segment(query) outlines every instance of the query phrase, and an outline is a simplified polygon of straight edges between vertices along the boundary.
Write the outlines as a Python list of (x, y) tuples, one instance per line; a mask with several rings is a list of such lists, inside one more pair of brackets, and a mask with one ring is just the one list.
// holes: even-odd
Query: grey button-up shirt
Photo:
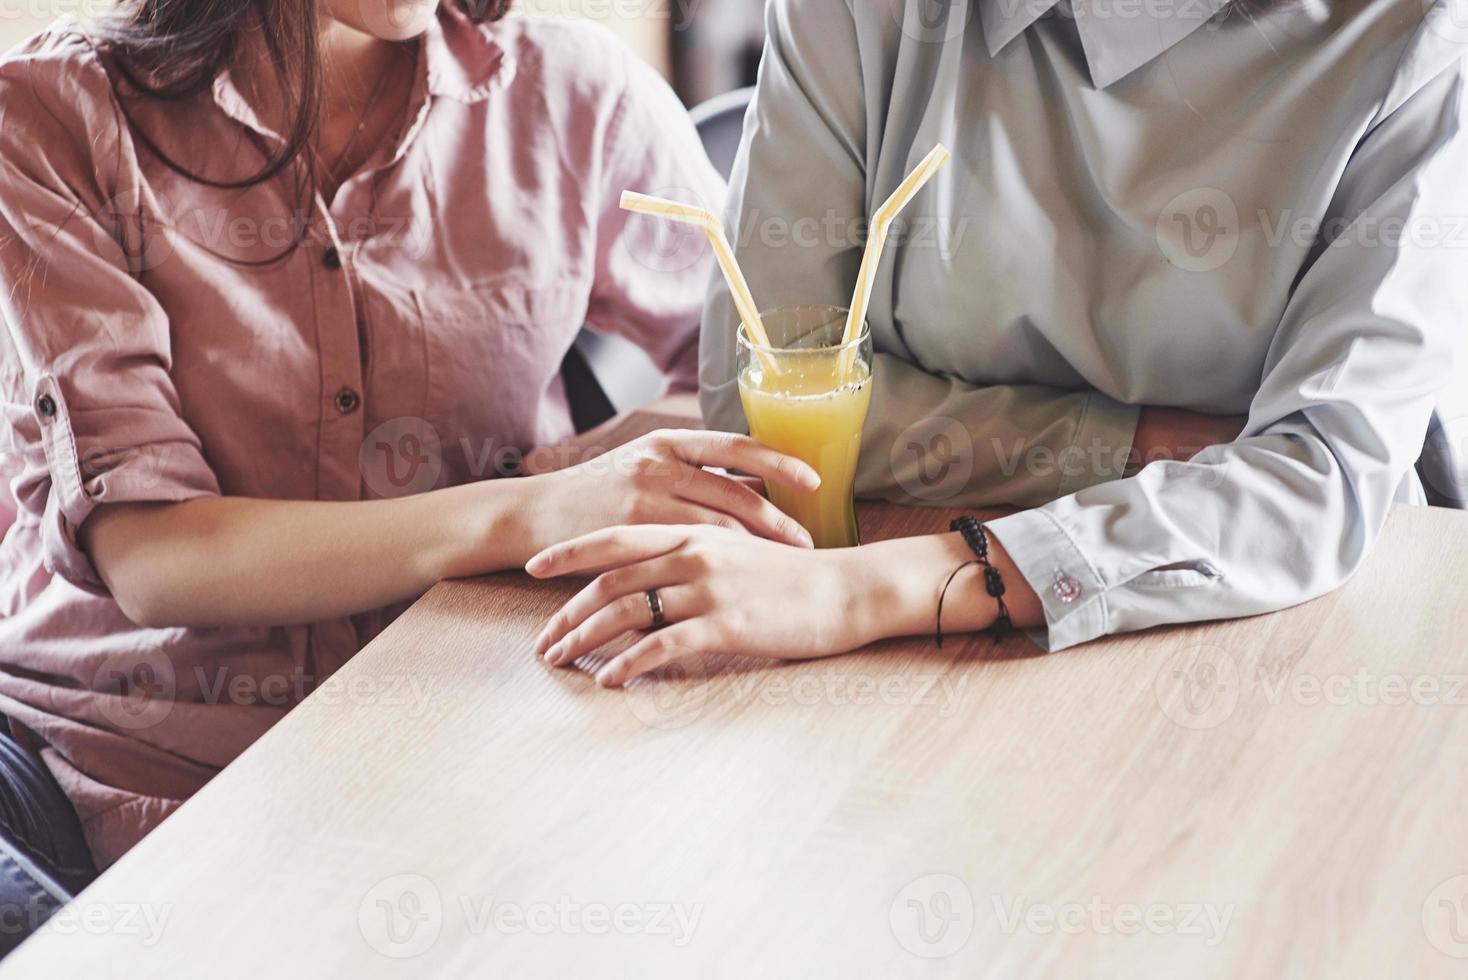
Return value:
[[(1202, 0), (1001, 0), (771, 0), (766, 54), (733, 179), (726, 220), (759, 305), (849, 302), (864, 241), (865, 219), (935, 142), (947, 144), (954, 158), (908, 207), (879, 271), (868, 318), (879, 353), (858, 481), (862, 494), (945, 505), (1014, 504), (1028, 509), (991, 525), (1044, 602), (1049, 627), (1036, 637), (1051, 649), (1154, 624), (1256, 614), (1298, 603), (1337, 587), (1363, 559), (1395, 500), (1422, 498), (1412, 470), (1468, 320), (1468, 99), (1465, 95), (1468, 7), (1462, 0), (1238, 0), (1220, 9)], [(1120, 478), (1142, 404), (1249, 416), (1243, 436), (1185, 462), (1154, 461), (1133, 478)], [(744, 427), (733, 375), (736, 316), (721, 283), (714, 286), (703, 322), (702, 402), (713, 425)]]

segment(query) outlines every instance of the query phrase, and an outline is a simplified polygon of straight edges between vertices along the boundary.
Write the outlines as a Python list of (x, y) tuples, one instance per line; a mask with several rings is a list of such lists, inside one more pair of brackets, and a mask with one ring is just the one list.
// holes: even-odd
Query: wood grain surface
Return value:
[[(1399, 507), (1366, 567), (1338, 593), (1275, 615), (1111, 638), (1046, 657), (1023, 638), (896, 642), (831, 660), (774, 666), (736, 657), (691, 662), (620, 692), (598, 689), (587, 669), (549, 670), (530, 655), (531, 637), (573, 587), (508, 574), (441, 584), (2, 965), (0, 977), (326, 977), (1449, 976), (1468, 970), (1468, 849), (1463, 802), (1468, 795), (1467, 515)], [(942, 529), (946, 511), (866, 505), (861, 518), (868, 538)], [(643, 416), (614, 427), (623, 438), (659, 420)]]

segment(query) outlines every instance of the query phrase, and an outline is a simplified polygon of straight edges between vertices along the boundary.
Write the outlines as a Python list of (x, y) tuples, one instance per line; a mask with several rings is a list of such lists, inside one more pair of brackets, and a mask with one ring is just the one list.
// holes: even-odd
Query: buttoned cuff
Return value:
[(1099, 572), (1057, 520), (1044, 509), (1031, 509), (988, 522), (984, 526), (1002, 545), (1027, 582), (1040, 598), (1046, 618), (1046, 629), (1026, 631), (1032, 641), (1050, 653), (1108, 634), (1110, 617), (1106, 601), (1105, 584)]
[(1140, 410), (1139, 406), (1124, 403), (1098, 392), (1090, 392), (1071, 447), (1070, 457), (1063, 466), (1057, 496), (1064, 497), (1090, 486), (1119, 479), (1124, 475), (1128, 455), (1133, 446)]
[[(128, 408), (111, 409), (107, 414), (106, 434), (78, 435), (74, 415), (56, 378), (46, 374), (36, 386), (32, 406), (37, 418), (51, 484), (41, 525), (44, 567), (76, 586), (94, 594), (109, 594), (77, 538), (80, 527), (98, 504), (128, 502), (173, 502), (219, 494), (217, 479), (204, 460), (196, 442), (175, 436), (186, 430), (176, 416), (163, 425), (146, 411)], [(88, 427), (98, 428), (99, 418), (89, 417)]]

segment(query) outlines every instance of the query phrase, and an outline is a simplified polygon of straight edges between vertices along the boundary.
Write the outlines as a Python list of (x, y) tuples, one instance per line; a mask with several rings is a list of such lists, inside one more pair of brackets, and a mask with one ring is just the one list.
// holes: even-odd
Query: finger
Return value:
[(780, 453), (748, 437), (740, 434), (691, 430), (679, 430), (665, 434), (674, 452), (681, 458), (698, 466), (718, 466), (736, 469), (795, 489), (812, 490), (820, 486), (820, 476), (811, 466), (798, 458)]
[(729, 514), (754, 533), (770, 539), (806, 548), (813, 547), (813, 541), (806, 529), (783, 513), (763, 496), (737, 481), (694, 468), (678, 492), (683, 499)]
[(766, 485), (764, 479), (731, 471), (722, 467), (712, 466), (701, 467), (704, 471), (733, 480), (761, 495), (766, 495)]
[(634, 615), (628, 628), (644, 628), (650, 625), (650, 615), (645, 594), (648, 589), (665, 587), (683, 580), (674, 554), (618, 568), (599, 575), (567, 601), (547, 622), (537, 637), (534, 646), (535, 654), (543, 656), (596, 613), (611, 606), (624, 597), (638, 600), (630, 605), (631, 612), (640, 613), (641, 621)]
[(640, 592), (621, 597), (594, 611), (583, 621), (553, 642), (543, 654), (543, 659), (549, 666), (556, 667), (569, 663), (630, 631), (649, 628), (652, 618), (645, 592)]
[[(710, 526), (745, 534), (753, 533), (751, 528), (736, 517), (722, 510), (676, 496), (672, 496), (647, 513), (642, 522), (647, 524), (681, 526)], [(596, 574), (605, 569), (586, 569), (584, 574)]]
[(728, 475), (728, 478), (736, 481), (747, 487), (753, 491), (762, 495), (765, 495), (765, 485), (762, 479), (755, 477), (739, 475)]
[(629, 564), (654, 558), (674, 550), (687, 542), (688, 527), (680, 525), (631, 525), (604, 528), (543, 549), (526, 563), (526, 572), (537, 578), (548, 578)]
[[(646, 630), (652, 625), (652, 615), (645, 590), (619, 598), (598, 610), (551, 648), (545, 661), (553, 667), (568, 664), (631, 631)], [(693, 592), (687, 586), (671, 585), (657, 589), (666, 622), (670, 623), (695, 616)]]
[(681, 657), (702, 652), (698, 648), (703, 632), (697, 620), (688, 620), (647, 635), (603, 666), (596, 675), (596, 682), (604, 687), (619, 687), (636, 677), (658, 669)]

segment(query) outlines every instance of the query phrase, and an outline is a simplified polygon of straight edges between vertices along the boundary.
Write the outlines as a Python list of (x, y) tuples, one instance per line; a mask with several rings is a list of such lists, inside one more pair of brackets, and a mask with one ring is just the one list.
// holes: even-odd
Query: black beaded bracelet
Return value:
[(966, 562), (953, 572), (944, 587), (939, 600), (935, 639), (938, 646), (942, 645), (941, 615), (943, 599), (949, 586), (960, 570), (975, 561), (983, 566), (987, 593), (997, 601), (998, 613), (992, 632), (996, 643), (1013, 629), (1012, 619), (1004, 599), (1005, 587), (1001, 572), (990, 562), (988, 534), (982, 524), (973, 516), (963, 516), (952, 521), (949, 530), (959, 532), (976, 557), (974, 561)]

